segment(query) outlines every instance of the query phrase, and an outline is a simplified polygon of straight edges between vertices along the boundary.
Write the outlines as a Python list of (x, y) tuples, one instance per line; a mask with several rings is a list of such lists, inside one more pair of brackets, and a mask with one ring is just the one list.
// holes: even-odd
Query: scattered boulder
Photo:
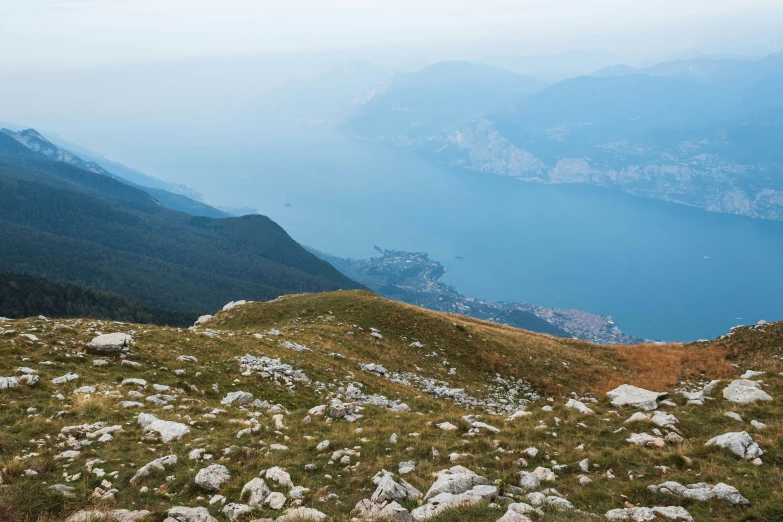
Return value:
[(629, 520), (635, 522), (655, 521), (660, 519), (681, 520), (688, 522), (693, 522), (693, 518), (684, 508), (677, 506), (670, 506), (666, 507), (652, 507), (654, 508), (638, 507), (609, 510), (605, 515), (608, 520)]
[(248, 404), (253, 401), (253, 396), (251, 393), (242, 391), (235, 391), (227, 394), (226, 397), (221, 400), (221, 405), (227, 406), (235, 403), (240, 406)]
[(583, 414), (594, 414), (594, 411), (580, 401), (573, 399), (569, 399), (565, 405), (566, 408), (574, 409)]
[(213, 316), (211, 315), (203, 315), (198, 317), (193, 326), (199, 326), (206, 323), (207, 322), (213, 318)]
[(277, 518), (274, 522), (300, 522), (304, 521), (313, 522), (322, 522), (328, 518), (326, 514), (313, 508), (301, 507), (296, 507), (294, 508), (289, 508), (282, 516)]
[(527, 516), (534, 511), (533, 507), (527, 504), (521, 503), (513, 503), (508, 505), (507, 512), (496, 522), (531, 522), (531, 518)]
[(211, 491), (219, 489), (223, 484), (231, 479), (229, 471), (224, 465), (214, 464), (202, 469), (196, 474), (195, 483), (202, 488)]
[(81, 510), (74, 513), (64, 520), (67, 522), (135, 522), (144, 519), (150, 515), (150, 512), (146, 510), (131, 511), (124, 509), (116, 509), (108, 511), (88, 510)]
[(476, 504), (488, 501), (497, 496), (498, 490), (496, 486), (488, 485), (477, 485), (463, 493), (455, 494), (444, 492), (429, 498), (426, 504), (422, 505), (411, 511), (411, 515), (414, 520), (425, 520), (433, 517), (439, 514), (448, 508), (466, 504)]
[(744, 422), (741, 416), (735, 412), (725, 412), (724, 415), (725, 416), (739, 422)]
[(741, 495), (737, 489), (724, 483), (719, 483), (714, 486), (704, 483), (690, 484), (686, 487), (674, 481), (668, 481), (658, 485), (652, 485), (648, 486), (648, 490), (654, 493), (666, 494), (678, 497), (704, 502), (714, 498), (722, 500), (732, 505), (749, 505), (750, 503), (745, 497)]
[(271, 480), (277, 483), (281, 486), (288, 488), (293, 488), (293, 483), (289, 473), (282, 468), (276, 466), (267, 470), (264, 475), (267, 479)]
[(665, 442), (663, 438), (650, 435), (646, 433), (633, 433), (626, 441), (635, 445), (640, 446), (651, 448), (661, 448), (665, 446)]
[(234, 503), (230, 503), (223, 507), (222, 511), (231, 522), (244, 515), (251, 513), (253, 509), (252, 507), (245, 504)]
[(267, 498), (264, 502), (264, 504), (268, 505), (271, 509), (276, 510), (280, 510), (284, 506), (287, 499), (282, 493), (276, 492), (272, 492)]
[(138, 423), (143, 429), (145, 433), (159, 437), (162, 442), (166, 443), (179, 439), (186, 434), (190, 432), (190, 428), (186, 425), (178, 422), (161, 420), (151, 414), (145, 413), (141, 413), (138, 417)]
[(444, 422), (436, 424), (436, 427), (441, 430), (448, 431), (454, 431), (458, 429), (459, 428), (455, 425), (449, 422)]
[(93, 338), (91, 342), (87, 344), (87, 351), (92, 353), (104, 355), (105, 354), (115, 354), (128, 351), (132, 341), (132, 337), (124, 333), (113, 333), (109, 334), (104, 334)]
[(167, 511), (168, 519), (175, 522), (219, 522), (213, 517), (212, 517), (207, 509), (203, 507), (196, 507), (176, 506), (171, 508)]
[(416, 461), (406, 461), (404, 462), (400, 462), (398, 466), (398, 475), (405, 475), (411, 473), (415, 470), (416, 466)]
[(534, 490), (539, 488), (541, 484), (539, 477), (534, 473), (525, 471), (521, 471), (519, 484), (522, 489), (527, 491)]
[(644, 410), (655, 410), (658, 406), (658, 401), (667, 397), (668, 393), (651, 391), (641, 388), (624, 384), (613, 390), (607, 392), (607, 396), (612, 399), (611, 404), (616, 407), (628, 406), (638, 408)]
[(408, 498), (408, 493), (406, 489), (394, 481), (390, 473), (384, 473), (378, 482), (377, 487), (370, 500), (375, 504), (382, 504), (389, 501), (394, 501), (401, 502)]
[(726, 400), (739, 404), (747, 404), (759, 401), (769, 401), (774, 399), (763, 391), (760, 383), (754, 381), (743, 379), (732, 381), (723, 391), (723, 395)]
[(756, 442), (754, 442), (750, 435), (744, 432), (730, 432), (710, 439), (705, 445), (710, 446), (715, 445), (719, 447), (727, 449), (744, 459), (748, 460), (752, 460), (763, 455), (763, 452)]
[(247, 304), (247, 300), (240, 300), (236, 301), (232, 301), (223, 306), (222, 311), (227, 311), (240, 306)]
[(478, 485), (487, 485), (491, 484), (489, 480), (462, 466), (453, 466), (453, 467), (437, 473), (435, 482), (424, 496), (425, 501), (442, 493), (460, 494), (465, 492)]
[(67, 383), (77, 379), (79, 377), (78, 374), (72, 373), (68, 373), (64, 375), (51, 380), (52, 384), (58, 385)]
[(267, 498), (272, 492), (263, 479), (256, 477), (251, 480), (243, 486), (240, 496), (240, 499), (244, 499), (246, 493), (249, 493), (248, 505), (253, 506), (262, 505)]
[(141, 479), (150, 475), (152, 471), (156, 470), (159, 471), (164, 471), (166, 467), (177, 463), (177, 455), (169, 455), (154, 460), (142, 466), (130, 480), (130, 485), (136, 485)]

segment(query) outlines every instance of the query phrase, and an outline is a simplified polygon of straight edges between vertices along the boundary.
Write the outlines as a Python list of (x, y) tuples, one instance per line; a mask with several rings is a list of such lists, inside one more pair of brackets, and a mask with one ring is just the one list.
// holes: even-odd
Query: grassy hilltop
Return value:
[[(227, 520), (221, 503), (208, 504), (215, 493), (239, 504), (244, 484), (275, 465), (287, 470), (294, 485), (309, 489), (298, 501), (274, 481), (265, 482), (288, 497), (282, 510), (260, 505), (236, 520), (275, 519), (294, 503), (314, 508), (337, 520), (349, 520), (354, 506), (374, 493), (373, 476), (384, 468), (424, 493), (435, 481), (433, 473), (459, 464), (497, 484), (502, 497), (490, 502), (448, 510), (429, 520), (495, 521), (505, 514), (507, 501), (528, 502), (519, 487), (521, 474), (542, 467), (553, 469), (557, 478), (540, 486), (554, 489), (576, 508), (562, 511), (546, 505), (531, 519), (561, 521), (606, 520), (605, 512), (626, 506), (684, 506), (695, 520), (783, 520), (783, 405), (783, 323), (740, 328), (720, 340), (690, 345), (602, 346), (527, 332), (461, 316), (433, 312), (386, 300), (362, 290), (292, 296), (236, 306), (193, 330), (92, 320), (34, 318), (0, 321), (0, 377), (21, 377), (20, 367), (37, 372), (41, 382), (0, 390), (0, 521), (61, 521), (80, 510), (149, 510), (148, 520), (162, 521), (172, 506), (205, 506), (217, 520)], [(624, 423), (637, 409), (612, 407), (605, 393), (623, 383), (668, 393), (675, 405), (658, 408), (677, 417), (676, 429), (685, 440), (655, 449), (626, 443), (632, 433), (651, 433), (659, 427), (647, 421)], [(751, 504), (737, 507), (717, 499), (702, 502), (651, 492), (647, 487), (665, 482), (725, 484), (735, 487)], [(763, 388), (774, 400), (741, 406), (726, 401), (720, 391), (747, 370), (762, 370)], [(364, 404), (355, 422), (307, 412), (337, 396), (349, 403), (349, 385), (364, 398), (383, 395), (388, 407)], [(723, 449), (704, 445), (712, 437), (734, 431), (747, 431), (764, 451), (760, 467)], [(136, 420), (141, 412), (186, 425), (190, 432), (169, 442), (151, 441)], [(131, 332), (133, 341), (126, 356), (88, 354), (84, 348), (98, 333)], [(199, 470), (215, 463), (226, 466), (231, 476), (217, 491), (206, 491), (194, 481)], [(288, 376), (240, 367), (238, 356), (273, 358), (290, 367)], [(689, 405), (677, 390), (697, 388), (714, 379), (722, 379), (701, 406)], [(178, 461), (130, 483), (142, 465), (173, 454)], [(62, 429), (97, 422), (122, 428), (110, 430), (111, 440), (84, 435), (96, 428)], [(248, 391), (259, 404), (221, 404), (227, 393)], [(564, 406), (569, 398), (578, 398), (596, 413), (587, 415)], [(415, 460), (415, 470), (399, 477), (398, 464)], [(471, 426), (470, 413), (498, 431)], [(68, 496), (50, 489), (55, 483), (74, 488)], [(51, 380), (69, 374), (79, 376), (59, 385)], [(402, 505), (410, 511), (422, 502), (408, 499)], [(436, 427), (444, 421), (457, 427), (451, 432)], [(531, 414), (505, 420), (523, 407)], [(740, 414), (743, 422), (724, 416), (728, 410)], [(767, 425), (762, 430), (750, 424), (752, 419)], [(76, 449), (80, 454), (63, 457), (63, 451)], [(586, 472), (577, 464), (588, 458)], [(325, 439), (329, 449), (315, 449)], [(523, 451), (536, 447), (535, 457)], [(202, 448), (196, 460), (188, 455)]]

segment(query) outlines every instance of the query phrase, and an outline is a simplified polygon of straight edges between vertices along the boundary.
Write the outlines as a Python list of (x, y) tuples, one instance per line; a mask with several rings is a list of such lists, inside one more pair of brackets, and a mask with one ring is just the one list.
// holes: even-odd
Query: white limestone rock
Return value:
[(435, 424), (437, 428), (444, 431), (454, 431), (458, 429), (459, 428), (455, 425), (449, 422), (442, 422), (442, 423)]
[(772, 401), (772, 397), (762, 390), (761, 384), (754, 381), (743, 379), (732, 381), (723, 391), (723, 397), (729, 401), (738, 404), (747, 404), (759, 401)]
[(425, 495), (424, 499), (427, 500), (436, 496), (442, 493), (459, 494), (463, 493), (478, 485), (487, 485), (491, 482), (485, 478), (462, 466), (452, 466), (454, 467), (438, 472), (436, 480)]
[(533, 506), (523, 503), (513, 503), (508, 505), (507, 512), (496, 522), (531, 522), (531, 519), (528, 515), (534, 512)]
[(605, 516), (609, 520), (627, 520), (635, 522), (639, 522), (656, 521), (661, 519), (676, 520), (681, 520), (687, 522), (693, 522), (693, 518), (684, 508), (677, 506), (670, 506), (666, 507), (655, 507), (651, 508), (641, 507), (614, 509), (607, 512)]
[(607, 392), (607, 396), (612, 399), (611, 404), (616, 407), (628, 406), (648, 411), (657, 409), (659, 400), (666, 398), (668, 394), (664, 392), (655, 392), (629, 385), (624, 384), (613, 390)]
[(719, 483), (714, 486), (704, 483), (690, 484), (686, 487), (675, 481), (668, 481), (658, 485), (652, 485), (648, 486), (648, 490), (654, 493), (666, 494), (678, 497), (704, 502), (708, 501), (714, 498), (722, 500), (732, 505), (748, 505), (751, 503), (734, 487), (723, 483)]
[(240, 495), (240, 499), (244, 499), (245, 495), (249, 493), (249, 497), (247, 501), (248, 505), (253, 506), (262, 505), (267, 498), (271, 494), (271, 490), (262, 478), (255, 477), (244, 485)]
[(264, 475), (266, 479), (273, 481), (282, 486), (286, 488), (292, 488), (293, 484), (289, 473), (282, 468), (277, 466), (267, 469)]
[(228, 519), (231, 522), (243, 516), (252, 512), (253, 508), (245, 504), (234, 503), (230, 503), (223, 507), (222, 512)]
[(316, 509), (304, 507), (296, 507), (287, 509), (283, 516), (276, 518), (274, 522), (300, 522), (304, 521), (313, 522), (323, 522), (328, 518), (326, 514)]
[(143, 478), (147, 477), (154, 471), (165, 471), (166, 467), (177, 463), (177, 456), (172, 454), (167, 456), (161, 457), (150, 462), (141, 467), (131, 479), (129, 484), (135, 485)]
[(176, 506), (169, 509), (167, 512), (168, 517), (178, 522), (219, 522), (215, 518), (211, 516), (207, 508), (199, 507)]
[(206, 323), (214, 317), (211, 315), (203, 315), (198, 317), (193, 326), (198, 326), (202, 325)]
[(756, 442), (755, 443), (748, 433), (744, 432), (730, 432), (710, 439), (705, 445), (710, 446), (714, 445), (728, 450), (746, 460), (752, 460), (763, 455), (763, 452)]
[(287, 499), (282, 493), (276, 492), (272, 492), (267, 498), (264, 503), (274, 510), (279, 510), (283, 508)]
[(664, 439), (660, 437), (653, 436), (646, 433), (633, 433), (626, 441), (630, 443), (638, 446), (656, 448), (660, 448), (664, 447), (665, 443)]
[(569, 399), (565, 405), (566, 408), (574, 409), (583, 414), (594, 414), (594, 411), (580, 401), (573, 399)]
[(115, 354), (123, 352), (127, 352), (132, 342), (132, 337), (124, 333), (112, 333), (96, 336), (91, 342), (87, 344), (87, 351), (96, 354)]
[(253, 396), (251, 393), (242, 391), (229, 392), (221, 401), (221, 405), (228, 406), (235, 403), (240, 406), (248, 404), (253, 401)]
[(51, 383), (57, 385), (66, 383), (78, 379), (78, 374), (72, 373), (68, 373), (65, 375), (52, 379)]
[(229, 471), (224, 465), (214, 464), (204, 468), (200, 469), (196, 475), (195, 479), (195, 483), (202, 488), (211, 491), (219, 489), (223, 484), (231, 479)]
[(138, 423), (148, 435), (152, 435), (156, 434), (162, 442), (167, 443), (173, 440), (179, 440), (181, 437), (190, 432), (190, 428), (186, 425), (178, 422), (162, 420), (151, 414), (145, 413), (141, 413), (138, 417)]

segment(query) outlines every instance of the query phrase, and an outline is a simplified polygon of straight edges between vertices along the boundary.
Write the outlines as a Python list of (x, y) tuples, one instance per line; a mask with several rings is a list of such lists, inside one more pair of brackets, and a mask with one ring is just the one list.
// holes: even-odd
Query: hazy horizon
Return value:
[(327, 54), (399, 64), (425, 56), (433, 60), (461, 57), (475, 60), (488, 53), (532, 56), (598, 49), (609, 51), (628, 63), (702, 54), (764, 54), (780, 49), (781, 38), (775, 34), (783, 24), (783, 4), (772, 0), (675, 2), (631, 3), (615, 0), (592, 0), (524, 1), (488, 0), (479, 5), (468, 0), (390, 1), (361, 2), (356, 0), (339, 0), (328, 4), (311, 0), (281, 2), (233, 0), (218, 3), (207, 0), (141, 0), (131, 3), (112, 0), (32, 0), (23, 3), (0, 1), (0, 45), (15, 52), (0, 55), (0, 70), (98, 67), (161, 62)]

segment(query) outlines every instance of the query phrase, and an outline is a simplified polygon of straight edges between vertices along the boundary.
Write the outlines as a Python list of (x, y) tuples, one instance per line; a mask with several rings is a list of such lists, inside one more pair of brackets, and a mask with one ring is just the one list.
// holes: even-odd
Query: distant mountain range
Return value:
[(618, 65), (549, 85), (496, 68), (461, 62), (438, 64), (414, 73), (395, 75), (383, 90), (368, 98), (347, 121), (346, 130), (356, 137), (401, 146), (440, 163), (539, 183), (583, 183), (620, 189), (628, 193), (690, 205), (709, 210), (778, 220), (783, 219), (783, 78), (783, 53), (758, 60), (679, 60), (641, 69)]
[(217, 218), (189, 214), (169, 209), (146, 190), (138, 188), (94, 164), (54, 147), (33, 130), (22, 133), (0, 132), (0, 271), (46, 277), (55, 283), (75, 283), (96, 291), (119, 293), (139, 301), (147, 306), (202, 313), (216, 311), (226, 302), (238, 299), (265, 300), (292, 293), (361, 288), (328, 264), (306, 251), (266, 216), (252, 215), (236, 218)]

